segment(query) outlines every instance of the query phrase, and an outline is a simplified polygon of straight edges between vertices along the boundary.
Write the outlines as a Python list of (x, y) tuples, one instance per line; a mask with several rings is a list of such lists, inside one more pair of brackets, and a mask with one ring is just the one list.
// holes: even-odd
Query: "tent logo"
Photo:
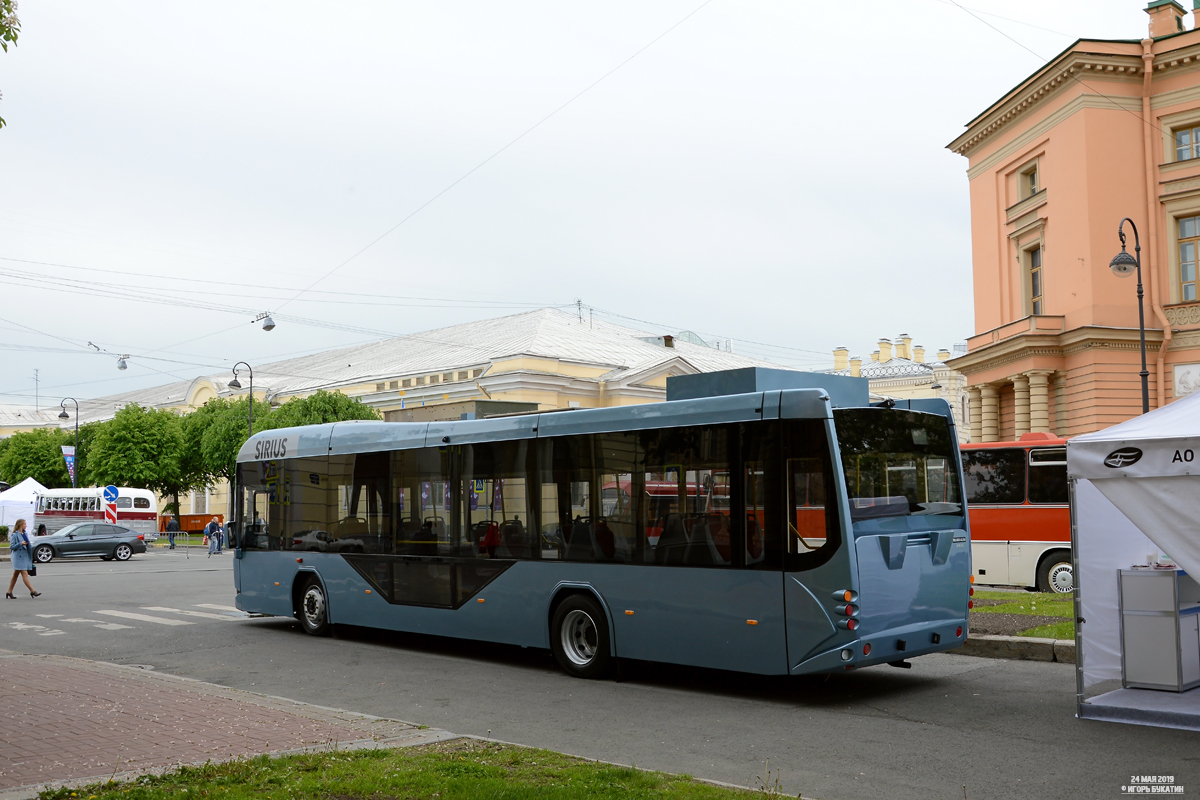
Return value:
[(1140, 449), (1133, 447), (1127, 447), (1116, 450), (1111, 453), (1104, 459), (1104, 463), (1107, 467), (1114, 468), (1122, 468), (1133, 464), (1140, 460), (1143, 454)]

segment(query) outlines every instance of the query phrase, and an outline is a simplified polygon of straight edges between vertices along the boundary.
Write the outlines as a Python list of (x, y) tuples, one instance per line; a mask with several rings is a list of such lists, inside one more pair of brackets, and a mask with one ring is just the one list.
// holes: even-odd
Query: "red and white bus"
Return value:
[[(105, 513), (102, 487), (82, 488), (50, 489), (39, 494), (30, 531), (36, 533), (42, 524), (46, 525), (46, 534), (53, 533), (68, 525), (81, 522), (104, 522)], [(117, 509), (117, 524), (145, 535), (146, 541), (153, 541), (157, 535), (157, 506), (155, 494), (149, 490), (130, 488), (118, 488)]]
[(972, 545), (972, 571), (977, 583), (1021, 586), (1047, 592), (1068, 593), (1073, 590), (1066, 456), (1066, 440), (1046, 433), (1026, 433), (1016, 442), (975, 443), (960, 445), (969, 515)]

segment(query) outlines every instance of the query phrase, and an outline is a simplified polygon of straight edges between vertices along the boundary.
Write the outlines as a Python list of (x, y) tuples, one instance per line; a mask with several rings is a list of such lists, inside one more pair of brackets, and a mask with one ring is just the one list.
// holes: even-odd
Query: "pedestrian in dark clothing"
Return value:
[(206, 537), (208, 541), (208, 557), (215, 553), (218, 554), (219, 538), (221, 527), (217, 517), (214, 516), (211, 521), (206, 527), (204, 531)]
[(180, 529), (177, 516), (173, 515), (169, 520), (166, 526), (166, 531), (168, 535), (169, 543), (169, 549), (175, 549), (175, 535), (178, 533)]

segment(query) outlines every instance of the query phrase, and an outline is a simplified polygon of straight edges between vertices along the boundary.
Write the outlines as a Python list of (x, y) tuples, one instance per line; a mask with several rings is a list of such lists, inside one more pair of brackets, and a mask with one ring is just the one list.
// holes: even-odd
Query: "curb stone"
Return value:
[(980, 657), (1067, 663), (1075, 663), (1076, 643), (1072, 640), (1058, 640), (1046, 638), (1013, 636), (977, 635), (969, 637), (963, 646), (946, 652), (955, 654)]

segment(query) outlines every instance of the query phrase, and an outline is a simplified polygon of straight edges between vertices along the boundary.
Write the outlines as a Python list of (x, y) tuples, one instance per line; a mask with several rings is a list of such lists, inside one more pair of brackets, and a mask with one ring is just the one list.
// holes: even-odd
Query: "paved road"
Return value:
[(26, 652), (61, 654), (128, 664), (145, 664), (166, 672), (304, 701), (604, 759), (747, 785), (763, 775), (767, 758), (788, 792), (829, 800), (860, 798), (962, 798), (964, 784), (969, 798), (1116, 797), (1133, 774), (1173, 774), (1189, 793), (1200, 793), (1200, 737), (1192, 733), (1074, 720), (1074, 671), (1070, 665), (1001, 661), (944, 655), (916, 659), (910, 671), (881, 667), (826, 678), (791, 680), (636, 664), (617, 682), (578, 681), (559, 672), (545, 652), (354, 629), (335, 640), (306, 637), (290, 619), (245, 618), (233, 612), (231, 555), (206, 558), (156, 550), (123, 564), (94, 561), (51, 563), (36, 580), (44, 595), (0, 604), (0, 647)]

